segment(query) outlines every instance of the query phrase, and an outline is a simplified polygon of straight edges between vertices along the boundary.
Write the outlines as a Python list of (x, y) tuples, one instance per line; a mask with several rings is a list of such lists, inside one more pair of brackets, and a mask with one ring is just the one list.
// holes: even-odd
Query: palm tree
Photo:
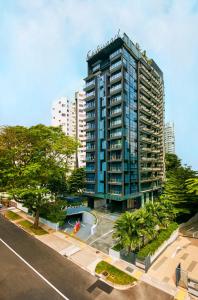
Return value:
[(115, 231), (113, 235), (114, 238), (118, 240), (116, 241), (125, 248), (128, 252), (129, 253), (137, 248), (140, 248), (142, 241), (141, 232), (139, 229), (139, 225), (137, 221), (137, 218), (136, 213), (126, 212), (124, 212), (115, 223), (114, 227)]

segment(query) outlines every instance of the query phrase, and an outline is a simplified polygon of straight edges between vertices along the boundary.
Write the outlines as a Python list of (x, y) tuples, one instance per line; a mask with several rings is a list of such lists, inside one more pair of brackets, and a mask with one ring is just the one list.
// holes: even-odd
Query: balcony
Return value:
[(122, 53), (122, 49), (119, 49), (117, 50), (110, 55), (110, 59), (111, 61), (119, 57)]
[(118, 80), (121, 80), (122, 78), (122, 72), (121, 72), (111, 75), (110, 79), (110, 83), (115, 82)]
[(147, 147), (142, 147), (141, 150), (143, 152), (152, 152), (152, 149)]
[(96, 126), (95, 127), (95, 123), (93, 124), (87, 124), (85, 130), (86, 128), (86, 132), (87, 131), (95, 130)]
[(87, 82), (86, 83), (84, 90), (87, 91), (94, 88), (95, 86), (95, 79)]
[(151, 167), (141, 167), (141, 172), (152, 172), (153, 170), (153, 168)]
[(122, 62), (120, 59), (118, 62), (114, 63), (110, 66), (110, 72), (115, 71), (117, 69), (121, 68), (122, 66)]
[(85, 111), (91, 110), (95, 109), (95, 102), (89, 102), (91, 103), (86, 103), (85, 107)]
[(95, 183), (95, 178), (86, 178), (86, 182), (88, 182)]
[(122, 185), (122, 180), (112, 179), (113, 178), (109, 179), (108, 184), (117, 185)]
[(146, 104), (150, 106), (152, 106), (152, 102), (145, 97), (146, 96), (140, 95), (140, 100), (141, 102)]
[(95, 162), (95, 156), (87, 156), (85, 160), (85, 161), (90, 162)]
[(147, 132), (145, 133), (151, 134), (152, 133), (152, 129), (144, 126), (140, 126), (140, 131), (143, 132)]
[(121, 161), (122, 160), (122, 156), (117, 156), (119, 155), (115, 156), (117, 155), (111, 155), (109, 159), (109, 161)]
[(140, 115), (140, 120), (145, 123), (149, 125), (152, 125), (153, 124), (152, 120), (142, 115)]
[(86, 141), (93, 140), (95, 140), (95, 135), (92, 135), (86, 134)]
[(115, 109), (110, 111), (110, 115), (112, 116), (113, 115), (121, 114), (122, 113), (122, 109), (121, 108), (119, 109)]
[(117, 84), (111, 87), (110, 90), (110, 94), (116, 93), (120, 91), (122, 88), (122, 84), (120, 83), (121, 84)]
[(111, 150), (120, 149), (122, 149), (122, 143), (114, 143), (116, 144), (111, 144), (110, 147)]
[[(87, 113), (86, 116), (86, 120), (90, 120), (95, 118), (95, 113)], [(95, 107), (95, 106), (94, 105), (94, 107)]]
[(110, 122), (110, 127), (113, 128), (111, 127), (121, 126), (122, 124), (122, 120), (118, 120), (120, 121)]
[(110, 167), (109, 171), (107, 172), (115, 172), (122, 173), (122, 168), (120, 167)]

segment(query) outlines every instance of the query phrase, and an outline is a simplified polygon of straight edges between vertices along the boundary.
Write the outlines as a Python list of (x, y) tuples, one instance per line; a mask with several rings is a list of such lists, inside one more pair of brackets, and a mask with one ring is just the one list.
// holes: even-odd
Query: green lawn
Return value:
[(136, 279), (126, 273), (122, 271), (110, 264), (104, 261), (102, 261), (97, 264), (96, 269), (95, 268), (96, 273), (100, 274), (106, 271), (107, 272), (108, 272), (107, 280), (111, 281), (113, 283), (121, 285), (126, 285), (131, 284), (136, 281)]
[(21, 219), (21, 216), (20, 216), (16, 213), (12, 211), (10, 211), (10, 210), (6, 212), (5, 216), (9, 219), (13, 221)]
[(27, 220), (23, 220), (17, 223), (20, 225), (29, 232), (32, 233), (34, 233), (36, 235), (41, 235), (49, 233), (40, 227), (38, 229), (34, 229), (33, 226), (33, 224)]

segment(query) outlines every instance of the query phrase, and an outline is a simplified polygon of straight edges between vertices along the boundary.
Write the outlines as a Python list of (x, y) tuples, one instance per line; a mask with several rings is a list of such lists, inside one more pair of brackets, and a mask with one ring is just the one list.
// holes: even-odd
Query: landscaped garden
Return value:
[(106, 278), (108, 280), (112, 282), (113, 283), (121, 285), (126, 285), (133, 284), (136, 280), (135, 278), (122, 271), (110, 264), (104, 261), (102, 261), (97, 264), (95, 271), (98, 274), (103, 274)]
[(168, 239), (175, 230), (177, 229), (178, 225), (177, 223), (173, 221), (175, 217), (175, 213), (174, 209), (170, 203), (163, 201), (164, 202), (147, 203), (145, 207), (138, 210), (134, 212), (124, 212), (116, 222), (114, 228), (115, 228), (114, 237), (116, 243), (113, 248), (113, 250), (118, 251), (125, 249), (128, 253), (135, 252), (140, 257), (145, 257), (154, 254), (157, 249), (162, 245), (164, 241)]

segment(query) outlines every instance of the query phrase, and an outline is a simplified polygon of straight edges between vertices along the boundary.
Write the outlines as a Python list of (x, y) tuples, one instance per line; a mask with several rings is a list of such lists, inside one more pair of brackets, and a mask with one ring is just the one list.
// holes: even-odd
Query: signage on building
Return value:
[(96, 50), (92, 51), (90, 51), (92, 50), (88, 51), (87, 56), (87, 60), (91, 58), (91, 57), (95, 55), (104, 48), (111, 44), (113, 42), (118, 38), (120, 37), (120, 29), (119, 29), (117, 34), (110, 40), (101, 46), (97, 46)]

